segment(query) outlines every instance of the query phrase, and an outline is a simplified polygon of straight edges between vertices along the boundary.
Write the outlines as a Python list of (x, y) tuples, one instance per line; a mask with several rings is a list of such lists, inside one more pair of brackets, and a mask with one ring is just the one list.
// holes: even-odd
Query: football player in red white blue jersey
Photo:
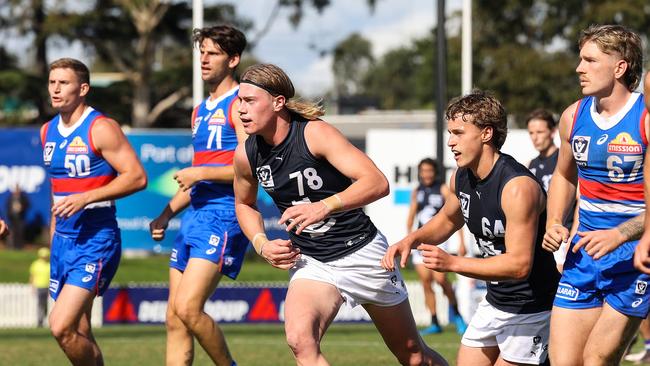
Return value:
[(166, 318), (167, 332), (167, 347), (166, 356), (168, 365), (183, 365), (192, 363), (194, 336), (216, 365), (235, 365), (220, 328), (204, 310), (205, 303), (215, 290), (223, 274), (235, 280), (241, 268), (248, 241), (240, 229), (234, 210), (233, 171), (232, 163), (235, 149), (246, 137), (237, 112), (239, 84), (233, 75), (246, 45), (246, 39), (243, 33), (231, 26), (217, 26), (194, 30), (193, 40), (200, 50), (202, 79), (207, 83), (210, 96), (193, 110), (191, 122), (194, 153), (192, 166), (178, 171), (174, 177), (179, 186), (179, 190), (162, 212), (149, 226), (153, 240), (162, 240), (169, 220), (190, 204), (193, 212), (183, 216), (182, 226), (170, 259), (170, 286)]
[(144, 188), (147, 182), (146, 174), (134, 151), (116, 121), (106, 117), (86, 104), (85, 98), (89, 91), (89, 70), (82, 62), (65, 57), (50, 64), (48, 88), (52, 106), (60, 113), (41, 127), (41, 138), (43, 146), (43, 159), (51, 182), (53, 198), (51, 226), (51, 270), (49, 291), (55, 302), (49, 320), (51, 332), (73, 365), (103, 365), (102, 354), (92, 334), (90, 319), (94, 296), (104, 294), (118, 267), (121, 251), (121, 241), (116, 219), (114, 200), (126, 196)]
[[(590, 26), (584, 31), (580, 40), (580, 62), (576, 69), (584, 97), (567, 108), (562, 115), (560, 122), (561, 145), (556, 169), (551, 180), (548, 202), (548, 216), (544, 245), (547, 250), (557, 250), (561, 243), (570, 241), (563, 274), (556, 294), (551, 320), (550, 356), (552, 365), (592, 365), (619, 364), (628, 344), (650, 309), (650, 276), (635, 269), (633, 265), (634, 252), (643, 231), (645, 212), (643, 185), (644, 158), (648, 142), (649, 120), (642, 95), (634, 92), (641, 78), (642, 53), (640, 36), (621, 26)], [(579, 222), (576, 236), (569, 238), (569, 230), (562, 225), (577, 186), (579, 187)]]

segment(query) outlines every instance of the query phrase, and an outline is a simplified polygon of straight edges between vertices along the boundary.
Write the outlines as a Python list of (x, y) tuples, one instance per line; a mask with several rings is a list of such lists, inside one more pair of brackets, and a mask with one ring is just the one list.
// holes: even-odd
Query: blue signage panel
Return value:
[(28, 200), (28, 209), (25, 216), (26, 224), (29, 228), (39, 229), (49, 224), (51, 200), (50, 185), (42, 161), (42, 147), (40, 139), (39, 127), (31, 128), (10, 128), (0, 129), (0, 217), (7, 219), (7, 204), (11, 193), (18, 185)]

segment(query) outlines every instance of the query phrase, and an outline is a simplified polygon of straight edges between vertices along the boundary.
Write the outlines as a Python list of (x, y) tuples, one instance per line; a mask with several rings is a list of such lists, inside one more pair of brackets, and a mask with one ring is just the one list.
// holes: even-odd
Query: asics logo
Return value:
[(601, 144), (605, 143), (608, 138), (608, 134), (603, 134), (597, 141), (597, 145), (603, 145)]

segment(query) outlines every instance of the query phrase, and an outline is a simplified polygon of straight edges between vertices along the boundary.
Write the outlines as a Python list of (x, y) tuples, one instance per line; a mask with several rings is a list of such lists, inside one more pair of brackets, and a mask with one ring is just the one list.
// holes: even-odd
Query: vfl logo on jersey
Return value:
[(577, 164), (581, 166), (585, 166), (587, 165), (589, 150), (589, 145), (591, 137), (589, 136), (574, 136), (572, 143), (572, 148), (573, 154)]
[(209, 120), (208, 124), (211, 125), (225, 125), (226, 121), (226, 117), (225, 117), (223, 109), (219, 108), (212, 115)]
[(626, 132), (622, 132), (617, 135), (615, 139), (610, 142), (607, 146), (607, 150), (609, 153), (632, 154), (642, 154), (642, 146), (636, 141), (632, 138), (630, 134)]
[(209, 245), (216, 246), (218, 246), (220, 241), (220, 237), (216, 235), (211, 235), (209, 239)]
[(51, 162), (56, 143), (54, 142), (46, 142), (46, 143), (43, 150), (43, 156), (44, 164), (47, 165), (51, 165)]
[(87, 154), (88, 152), (88, 147), (84, 142), (80, 136), (76, 136), (68, 146), (66, 150), (67, 155), (68, 154)]
[(638, 280), (636, 281), (635, 294), (642, 295), (644, 295), (646, 292), (648, 284), (646, 281), (642, 281)]
[(87, 263), (85, 266), (85, 271), (92, 274), (93, 273), (95, 272), (96, 266), (94, 263)]
[(459, 195), (461, 207), (462, 212), (465, 219), (469, 219), (470, 198), (470, 195), (463, 192), (459, 192)]
[(202, 121), (203, 117), (199, 116), (194, 119), (192, 127), (192, 138), (194, 138)]
[(256, 170), (256, 174), (261, 186), (265, 189), (270, 189), (274, 188), (274, 183), (271, 170), (270, 165), (263, 165), (265, 166), (258, 167)]

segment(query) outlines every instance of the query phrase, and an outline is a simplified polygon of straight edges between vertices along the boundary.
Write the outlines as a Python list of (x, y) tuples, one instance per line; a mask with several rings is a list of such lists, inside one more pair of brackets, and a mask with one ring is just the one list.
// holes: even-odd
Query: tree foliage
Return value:
[[(581, 30), (592, 24), (622, 24), (638, 32), (650, 29), (650, 4), (643, 0), (632, 0), (624, 2), (613, 0), (598, 0), (586, 2), (551, 0), (473, 0), (473, 83), (475, 87), (491, 91), (502, 101), (517, 123), (523, 124), (524, 116), (533, 109), (541, 107), (547, 108), (559, 114), (567, 106), (581, 97), (575, 69), (578, 62), (578, 40)], [(355, 88), (359, 93), (376, 97), (383, 109), (406, 109), (433, 108), (436, 98), (436, 49), (434, 28), (430, 34), (388, 52), (371, 65), (365, 74), (362, 82)], [(460, 95), (461, 69), (460, 30), (451, 30), (447, 39), (448, 97)], [(460, 24), (459, 12), (452, 15), (449, 23)], [(340, 65), (336, 65), (335, 70), (346, 69)]]

